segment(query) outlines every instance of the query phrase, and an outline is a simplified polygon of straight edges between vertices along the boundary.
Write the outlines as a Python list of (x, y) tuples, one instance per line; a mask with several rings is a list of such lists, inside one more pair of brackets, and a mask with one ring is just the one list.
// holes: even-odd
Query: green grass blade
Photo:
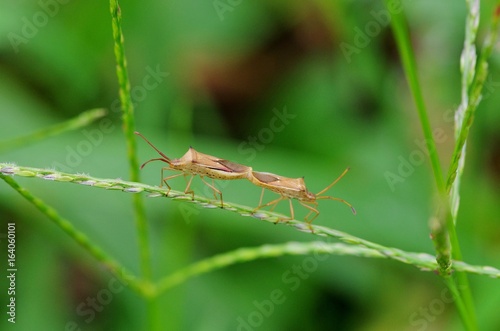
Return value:
[(498, 33), (500, 13), (500, 3), (497, 2), (494, 13), (489, 32), (484, 42), (477, 66), (474, 78), (468, 89), (467, 104), (465, 110), (460, 113), (456, 135), (457, 137), (452, 159), (448, 172), (447, 183), (446, 189), (449, 193), (457, 177), (464, 149), (470, 128), (473, 122), (473, 117), (481, 98), (481, 93), (488, 74), (488, 59), (490, 58)]
[[(398, 47), (404, 70), (412, 94), (415, 101), (418, 114), (424, 135), (439, 196), (438, 215), (443, 216), (447, 214), (446, 210), (448, 204), (443, 197), (445, 193), (445, 184), (435, 143), (432, 133), (432, 130), (423, 98), (417, 73), (417, 66), (412, 47), (406, 20), (403, 11), (397, 13), (393, 13), (392, 20), (392, 27)], [(440, 264), (440, 273), (445, 276), (449, 274), (449, 269), (451, 265), (451, 250), (448, 230), (445, 217), (438, 217), (433, 219), (433, 223), (431, 226), (433, 240), (436, 247), (438, 264)], [(386, 0), (387, 7), (390, 8), (390, 1)]]
[[(124, 132), (127, 146), (127, 154), (129, 165), (130, 177), (132, 181), (136, 182), (140, 181), (138, 157), (136, 151), (136, 142), (134, 134), (135, 128), (134, 111), (130, 91), (130, 85), (124, 47), (124, 39), (121, 24), (121, 11), (117, 0), (110, 0), (110, 9), (112, 20), (112, 26), (114, 42), (114, 50), (117, 64), (116, 68), (119, 85), (119, 93), (123, 115)], [(152, 275), (148, 228), (143, 201), (139, 195), (133, 197), (134, 211), (138, 233), (138, 237), (141, 261), (141, 269), (143, 276), (147, 279), (151, 279)]]
[[(239, 263), (243, 263), (265, 258), (272, 258), (287, 255), (311, 255), (326, 254), (344, 256), (352, 256), (372, 258), (389, 258), (378, 250), (364, 247), (340, 243), (329, 243), (317, 241), (319, 242), (292, 242), (281, 244), (265, 245), (257, 247), (240, 248), (230, 252), (224, 253), (196, 262), (165, 277), (158, 281), (153, 291), (156, 295), (160, 295), (165, 291), (184, 282), (193, 277), (218, 270)], [(411, 257), (412, 265), (426, 271), (435, 270), (437, 266), (434, 256), (422, 253), (410, 253), (406, 252), (405, 254)], [(477, 266), (472, 266), (462, 262), (455, 264), (455, 271), (465, 271), (483, 275), (487, 275), (494, 278), (500, 278), (500, 270), (491, 267)], [(453, 293), (458, 294), (454, 283), (448, 284), (454, 289)], [(454, 299), (461, 300), (458, 295)], [(457, 302), (463, 307), (461, 301)]]
[[(469, 90), (474, 80), (477, 56), (475, 44), (479, 22), (479, 0), (467, 0), (467, 13), (464, 46), (461, 57), (460, 66), (462, 78), (461, 81), (461, 102), (455, 114), (455, 141), (459, 138), (464, 118), (464, 114), (469, 102)], [(461, 150), (461, 155), (458, 161), (457, 168), (457, 174), (451, 188), (450, 197), (451, 212), (453, 219), (453, 223), (456, 224), (456, 219), (458, 212), (460, 195), (459, 197), (460, 180), (465, 163), (466, 144), (464, 144)]]
[[(131, 181), (140, 182), (139, 168), (139, 164), (136, 151), (136, 142), (134, 134), (135, 128), (134, 110), (130, 90), (131, 90), (128, 75), (124, 46), (124, 39), (121, 24), (122, 17), (120, 8), (117, 0), (110, 0), (110, 10), (111, 14), (115, 56), (117, 65), (116, 69), (119, 85), (119, 93), (123, 115), (123, 125), (127, 148), (127, 155), (129, 163), (129, 169)], [(151, 252), (150, 251), (148, 227), (143, 201), (140, 195), (134, 195), (133, 200), (134, 212), (139, 248), (141, 271), (144, 278), (149, 281), (152, 279)], [(154, 330), (160, 329), (155, 314), (156, 310), (156, 304), (150, 297), (147, 306), (149, 329)]]
[(170, 275), (163, 278), (157, 283), (155, 291), (158, 295), (167, 290), (186, 281), (192, 277), (211, 272), (239, 263), (250, 262), (258, 259), (278, 257), (285, 255), (298, 255), (321, 254), (344, 255), (377, 258), (385, 258), (385, 256), (376, 250), (358, 246), (347, 245), (340, 243), (310, 242), (306, 243), (292, 242), (283, 244), (265, 245), (257, 247), (241, 248), (230, 252), (217, 255), (192, 264), (185, 268), (179, 270)]
[[(468, 1), (468, 14), (466, 26), (466, 38), (462, 55), (461, 63), (462, 67), (462, 99), (461, 104), (455, 116), (455, 147), (448, 173), (446, 190), (450, 193), (451, 215), (450, 223), (455, 227), (459, 206), (459, 199), (460, 181), (465, 163), (466, 143), (475, 112), (481, 99), (481, 94), (488, 72), (488, 62), (496, 40), (499, 26), (500, 8), (500, 2), (497, 2), (490, 28), (484, 43), (479, 60), (476, 67), (476, 59), (474, 43), (479, 19), (479, 1)], [(460, 291), (469, 307), (472, 305), (472, 295), (469, 289), (470, 288), (467, 277), (465, 273), (459, 273), (457, 277), (460, 284)], [(463, 260), (459, 249), (453, 251), (453, 258), (457, 260)], [(471, 317), (475, 319), (475, 315), (473, 310), (469, 310)]]
[[(416, 103), (417, 109), (427, 145), (433, 171), (439, 196), (438, 214), (431, 221), (431, 228), (433, 241), (436, 249), (440, 275), (445, 278), (449, 278), (452, 265), (452, 255), (457, 261), (462, 259), (461, 252), (452, 217), (449, 203), (446, 197), (448, 191), (444, 180), (435, 145), (430, 124), (425, 107), (417, 75), (416, 62), (414, 57), (406, 22), (403, 11), (393, 14), (392, 26), (403, 64), (406, 76)], [(461, 317), (466, 327), (470, 330), (476, 330), (476, 322), (473, 302), (467, 278), (465, 274), (459, 274), (458, 281), (462, 289), (457, 298), (457, 305)], [(452, 284), (456, 287), (454, 279), (449, 279), (446, 284)], [(390, 7), (390, 1), (386, 0), (387, 6)]]
[[(411, 44), (406, 20), (403, 11), (397, 13), (393, 13), (392, 20), (392, 26), (402, 62), (409, 86), (415, 101), (418, 114), (427, 146), (439, 197), (438, 214), (440, 217), (433, 218), (431, 226), (432, 236), (437, 253), (437, 260), (440, 266), (439, 270), (441, 275), (445, 276), (449, 275), (449, 270), (451, 266), (451, 255), (450, 238), (452, 243), (458, 244), (458, 240), (449, 237), (453, 236), (454, 231), (449, 229), (446, 219), (448, 204), (443, 197), (445, 194), (445, 184), (434, 139), (432, 135), (432, 130), (421, 91), (417, 73), (417, 67)], [(389, 0), (386, 0), (388, 9), (390, 5)]]
[(475, 319), (466, 318), (470, 316), (470, 312), (466, 306), (460, 291), (458, 289), (455, 283), (452, 278), (446, 277), (442, 279), (444, 279), (445, 283), (452, 294), (454, 301), (456, 307), (457, 307), (458, 311), (466, 330), (477, 330), (477, 328)]
[(91, 109), (80, 114), (76, 117), (64, 122), (53, 125), (39, 130), (26, 135), (7, 140), (0, 141), (0, 152), (4, 152), (10, 150), (23, 146), (38, 142), (52, 136), (58, 135), (67, 131), (75, 130), (88, 125), (94, 121), (106, 115), (106, 110), (99, 108), (97, 109)]
[[(425, 105), (418, 77), (416, 62), (412, 48), (406, 20), (403, 11), (392, 14), (392, 27), (399, 51), (406, 77), (415, 102), (417, 111), (422, 128), (428, 151), (437, 188), (439, 192), (444, 192), (445, 184), (434, 138), (433, 137), (432, 130)], [(389, 9), (393, 0), (386, 0), (387, 6)]]
[[(0, 163), (0, 172), (4, 177), (11, 176), (17, 176), (78, 184), (91, 188), (96, 188), (121, 191), (131, 193), (147, 192), (151, 198), (160, 197), (166, 197), (167, 192), (169, 192), (168, 198), (174, 199), (184, 203), (194, 203), (200, 206), (212, 208), (215, 202), (207, 198), (195, 195), (193, 201), (191, 195), (175, 190), (168, 190), (160, 187), (115, 179), (102, 179), (80, 174), (71, 174), (52, 170), (18, 166), (12, 164)], [(316, 225), (309, 226), (307, 223), (296, 220), (292, 220), (278, 224), (292, 227), (297, 230), (319, 236), (335, 238), (346, 244), (360, 246), (377, 251), (379, 255), (408, 264), (412, 264), (424, 270), (436, 270), (438, 266), (433, 256), (423, 253), (411, 253), (395, 248), (383, 246), (334, 229)], [(474, 267), (461, 262), (455, 262), (453, 270), (462, 270), (499, 278), (500, 274), (497, 269), (490, 267)], [(224, 201), (224, 209), (245, 216), (252, 216), (254, 207), (245, 206)], [(255, 214), (253, 218), (271, 223), (275, 223), (279, 219), (283, 219), (286, 215), (262, 210)]]
[(68, 235), (95, 258), (102, 263), (118, 278), (125, 284), (128, 284), (129, 286), (140, 294), (144, 295), (149, 292), (148, 286), (137, 280), (135, 276), (134, 276), (116, 261), (107, 255), (101, 248), (94, 244), (92, 242), (86, 235), (75, 228), (70, 221), (60, 216), (55, 209), (46, 204), (45, 202), (31, 194), (28, 190), (22, 187), (11, 177), (0, 172), (0, 178), (2, 179), (22, 196), (50, 219)]

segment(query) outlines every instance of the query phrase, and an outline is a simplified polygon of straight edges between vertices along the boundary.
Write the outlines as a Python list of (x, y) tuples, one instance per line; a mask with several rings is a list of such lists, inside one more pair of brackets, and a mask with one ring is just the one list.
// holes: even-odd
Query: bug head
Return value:
[(327, 199), (339, 201), (345, 204), (350, 207), (354, 215), (355, 213), (356, 215), (356, 211), (352, 205), (346, 201), (342, 199), (334, 197), (328, 196), (322, 196), (322, 194), (326, 192), (332, 187), (348, 172), (350, 168), (346, 168), (342, 174), (337, 178), (329, 185), (325, 188), (316, 194), (315, 195), (310, 192), (305, 193), (307, 194), (311, 194), (316, 197), (314, 198), (317, 199)]
[(308, 201), (315, 201), (317, 198), (316, 194), (315, 194), (311, 192), (306, 189), (305, 194), (307, 202)]
[(139, 136), (144, 140), (154, 149), (156, 150), (161, 157), (159, 158), (154, 158), (149, 160), (142, 164), (140, 168), (142, 169), (144, 166), (150, 162), (155, 161), (161, 161), (166, 163), (171, 164), (171, 159), (168, 157), (157, 148), (148, 140), (140, 133), (136, 131), (135, 134)]
[(301, 191), (305, 192), (304, 193), (304, 197), (303, 195), (302, 200), (307, 201), (313, 202), (314, 201), (317, 199), (317, 195), (309, 191), (306, 186), (304, 182), (304, 177), (301, 177), (300, 179), (301, 183), (300, 185)]

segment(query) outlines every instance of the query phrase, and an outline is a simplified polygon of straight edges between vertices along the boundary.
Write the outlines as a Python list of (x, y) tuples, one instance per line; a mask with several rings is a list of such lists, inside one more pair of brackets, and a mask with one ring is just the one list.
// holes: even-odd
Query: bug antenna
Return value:
[(319, 196), (327, 191), (339, 181), (350, 169), (349, 167), (347, 168), (346, 168), (342, 174), (338, 177), (329, 185), (318, 193), (317, 192), (316, 196)]
[(133, 133), (139, 136), (143, 139), (154, 149), (164, 158), (160, 158), (152, 159), (144, 163), (141, 167), (141, 170), (148, 162), (158, 160), (162, 160), (170, 164), (171, 163), (171, 159), (168, 157), (158, 149), (148, 140), (140, 133), (136, 131)]
[(155, 159), (151, 159), (143, 163), (140, 167), (140, 169), (143, 169), (144, 166), (149, 163), (153, 161), (161, 161), (165, 162), (167, 161), (163, 158), (153, 158)]

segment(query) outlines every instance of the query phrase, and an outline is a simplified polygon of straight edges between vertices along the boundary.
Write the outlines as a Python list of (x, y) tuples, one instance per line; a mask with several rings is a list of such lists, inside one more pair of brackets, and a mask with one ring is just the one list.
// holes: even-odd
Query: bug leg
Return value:
[(163, 185), (163, 182), (168, 188), (167, 194), (167, 197), (171, 189), (170, 185), (166, 182), (169, 180), (180, 176), (184, 174), (183, 173), (177, 174), (170, 176), (164, 177), (164, 170), (173, 170), (168, 167), (163, 167), (161, 170), (161, 178), (160, 187), (164, 186)]
[(259, 202), (259, 206), (263, 205), (262, 204), (262, 202), (264, 194), (265, 189), (263, 187), (261, 194)]
[[(253, 210), (253, 214), (254, 213), (258, 210), (268, 206), (273, 206), (271, 210), (272, 211), (280, 201), (286, 199), (286, 198), (287, 197), (281, 196), (280, 197), (265, 204), (262, 204), (257, 207)], [(281, 221), (283, 219), (279, 219), (275, 222), (277, 223)]]
[[(310, 211), (306, 216), (304, 219), (308, 224), (311, 224), (314, 219), (320, 215), (319, 211), (315, 208), (301, 201), (299, 201), (300, 204), (305, 207), (309, 209)], [(310, 219), (308, 219), (312, 212), (316, 214)], [(315, 205), (316, 208), (317, 204), (318, 203), (311, 203)]]
[[(290, 220), (294, 219), (294, 211), (292, 203), (292, 200), (289, 198), (288, 197), (289, 202), (291, 217), (282, 218), (278, 218), (278, 220), (274, 223), (276, 224), (280, 222), (286, 222)], [(273, 211), (277, 204), (276, 204), (269, 210), (272, 211)]]
[(255, 208), (253, 211), (254, 212), (265, 207), (270, 206), (276, 204), (280, 201), (286, 198), (282, 196), (280, 196), (280, 197), (272, 201), (265, 204), (262, 204)]
[(269, 211), (273, 212), (275, 208), (277, 205), (277, 203), (273, 205), (269, 210)]
[[(283, 221), (288, 222), (286, 221), (293, 220), (294, 218), (294, 211), (292, 201), (290, 198), (288, 198), (289, 202), (291, 217), (285, 218), (280, 218), (275, 222), (276, 224)], [(273, 208), (274, 210), (274, 207)]]
[(212, 178), (212, 185), (206, 182), (203, 178), (204, 177), (200, 177), (203, 182), (209, 187), (212, 189), (214, 194), (214, 197), (217, 201), (217, 197), (216, 194), (219, 194), (221, 203), (221, 208), (223, 208), (223, 199), (221, 191), (216, 188), (214, 182)]
[[(224, 208), (223, 201), (223, 199), (222, 194), (220, 190), (216, 190), (219, 192), (221, 203), (221, 208)], [(212, 183), (215, 188), (215, 186), (214, 179), (212, 179)], [(215, 197), (215, 192), (214, 195)]]
[[(190, 190), (191, 183), (195, 175), (191, 175), (190, 179), (189, 179), (188, 183), (184, 192), (186, 194), (191, 194), (192, 196), (192, 200), (194, 200), (194, 191), (192, 190)], [(184, 174), (184, 176), (187, 176), (187, 174)]]

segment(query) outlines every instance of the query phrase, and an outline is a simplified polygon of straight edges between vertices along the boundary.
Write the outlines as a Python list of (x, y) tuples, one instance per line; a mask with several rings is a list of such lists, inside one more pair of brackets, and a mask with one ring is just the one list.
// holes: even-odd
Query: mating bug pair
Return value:
[[(310, 224), (320, 213), (316, 208), (318, 204), (317, 200), (322, 199), (327, 199), (340, 201), (350, 207), (355, 215), (356, 211), (351, 204), (342, 199), (329, 196), (320, 196), (338, 182), (347, 172), (349, 167), (342, 174), (323, 190), (316, 194), (310, 192), (307, 189), (303, 178), (289, 178), (265, 172), (261, 172), (255, 171), (250, 167), (198, 152), (191, 147), (185, 155), (178, 159), (172, 159), (168, 157), (158, 149), (141, 134), (137, 132), (134, 133), (141, 137), (152, 147), (158, 152), (161, 157), (152, 159), (142, 164), (141, 169), (148, 163), (154, 161), (161, 161), (167, 163), (169, 167), (163, 167), (161, 171), (161, 187), (164, 183), (169, 189), (167, 193), (172, 189), (166, 181), (181, 176), (191, 176), (188, 182), (184, 193), (192, 195), (194, 200), (194, 192), (190, 188), (193, 177), (199, 175), (202, 181), (213, 190), (215, 200), (219, 194), (220, 198), (222, 208), (223, 204), (222, 192), (215, 187), (213, 180), (216, 179), (231, 180), (238, 179), (245, 179), (262, 188), (259, 206), (255, 208), (253, 212), (255, 212), (263, 207), (272, 206), (271, 211), (275, 208), (278, 203), (283, 200), (288, 199), (290, 207), (291, 217), (283, 220), (294, 219), (294, 212), (291, 198), (298, 200), (300, 204), (310, 210), (304, 220)], [(268, 189), (276, 193), (281, 194), (279, 198), (262, 205), (262, 201), (265, 189)], [(182, 172), (171, 176), (164, 177), (164, 170), (174, 170)], [(205, 181), (204, 176), (212, 178), (212, 184)], [(310, 217), (311, 213), (315, 216)]]

